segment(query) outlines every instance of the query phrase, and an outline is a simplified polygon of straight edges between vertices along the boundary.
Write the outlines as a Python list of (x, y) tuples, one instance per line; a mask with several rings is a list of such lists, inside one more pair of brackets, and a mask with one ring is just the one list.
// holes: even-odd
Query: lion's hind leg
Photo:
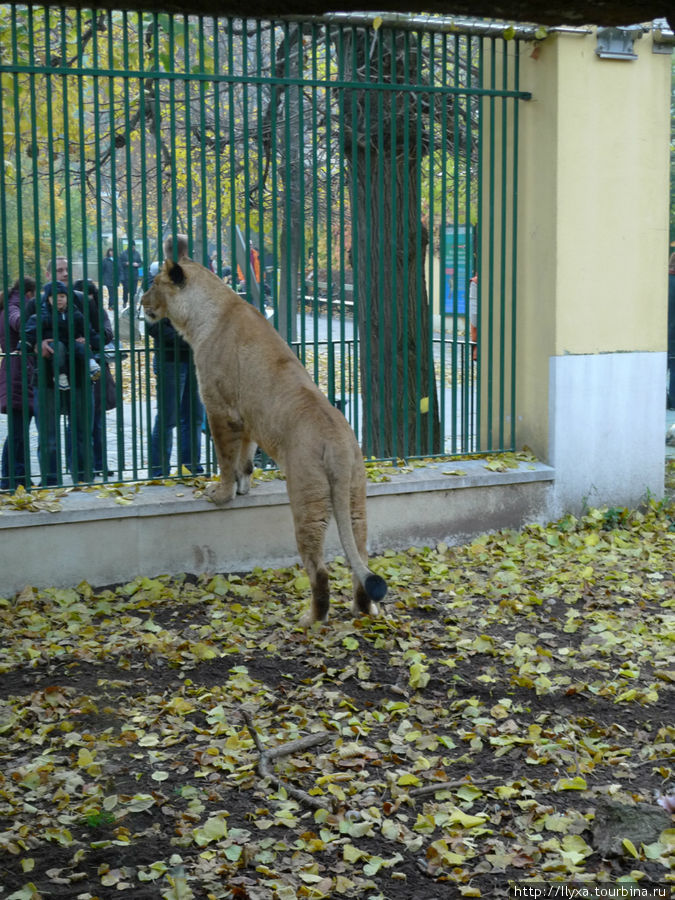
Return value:
[(250, 491), (251, 476), (253, 472), (254, 466), (253, 460), (257, 444), (251, 441), (247, 435), (244, 435), (240, 443), (238, 458), (236, 465), (235, 474), (238, 494), (246, 494)]
[(207, 408), (209, 427), (214, 444), (219, 468), (220, 480), (207, 486), (206, 493), (218, 505), (230, 502), (237, 495), (237, 477), (236, 472), (238, 461), (240, 457), (242, 437), (242, 425), (226, 415), (210, 413)]
[(297, 498), (295, 503), (292, 486), (289, 482), (288, 487), (294, 521), (297, 547), (311, 584), (312, 596), (310, 610), (301, 618), (301, 624), (306, 627), (318, 622), (325, 622), (328, 617), (330, 599), (329, 578), (323, 554), (325, 534), (331, 510), (328, 493), (308, 499), (307, 496)]
[[(352, 528), (358, 552), (365, 565), (368, 565), (367, 546), (366, 493), (365, 486), (365, 480), (358, 471), (353, 479), (350, 494), (350, 507)], [(353, 595), (352, 612), (354, 616), (361, 616), (365, 615), (376, 616), (379, 612), (378, 604), (369, 595), (357, 577), (353, 574)]]

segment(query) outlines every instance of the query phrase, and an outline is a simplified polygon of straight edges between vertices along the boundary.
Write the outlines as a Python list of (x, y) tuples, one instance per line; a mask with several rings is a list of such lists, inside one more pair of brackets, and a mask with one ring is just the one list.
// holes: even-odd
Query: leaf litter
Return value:
[(348, 613), (351, 575), (341, 559), (331, 564), (334, 599), (330, 624), (305, 633), (297, 624), (308, 597), (306, 575), (297, 567), (242, 574), (145, 578), (106, 588), (33, 589), (0, 601), (0, 896), (3, 900), (145, 898), (287, 900), (292, 898), (357, 897), (387, 900), (507, 896), (510, 881), (673, 883), (675, 770), (673, 704), (675, 673), (675, 506), (652, 501), (639, 511), (595, 508), (582, 517), (482, 536), (466, 546), (415, 548), (374, 558), (372, 567), (389, 581), (391, 598), (381, 618), (353, 620)]

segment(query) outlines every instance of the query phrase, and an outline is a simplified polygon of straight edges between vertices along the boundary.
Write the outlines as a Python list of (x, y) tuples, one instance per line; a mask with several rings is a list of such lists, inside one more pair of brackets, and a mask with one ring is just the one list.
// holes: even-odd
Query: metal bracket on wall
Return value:
[(595, 51), (598, 56), (604, 59), (631, 60), (637, 59), (637, 55), (634, 51), (633, 45), (635, 40), (642, 37), (643, 28), (639, 25), (623, 27), (607, 27), (598, 29), (596, 35), (598, 44)]
[(675, 35), (665, 19), (658, 19), (653, 22), (652, 31), (653, 42), (652, 45), (652, 52), (668, 55), (671, 54), (675, 45)]

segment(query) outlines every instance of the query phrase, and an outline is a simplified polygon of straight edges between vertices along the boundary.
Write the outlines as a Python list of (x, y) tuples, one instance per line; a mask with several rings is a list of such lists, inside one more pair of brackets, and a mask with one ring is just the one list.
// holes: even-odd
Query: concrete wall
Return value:
[[(123, 506), (95, 492), (72, 492), (61, 497), (59, 512), (26, 512), (6, 508), (0, 519), (0, 597), (9, 597), (29, 585), (40, 588), (73, 586), (85, 581), (96, 587), (127, 581), (139, 575), (190, 573), (241, 572), (258, 566), (277, 567), (299, 563), (285, 482), (275, 481), (256, 485), (248, 496), (236, 498), (228, 508), (217, 508), (184, 484), (173, 487), (145, 486), (130, 494), (131, 502)], [(451, 544), (500, 527), (518, 528), (529, 522), (548, 520), (553, 471), (543, 464), (525, 463), (501, 473), (486, 470), (482, 460), (468, 460), (462, 463), (442, 463), (393, 476), (389, 482), (368, 485), (369, 549), (374, 553), (445, 542)], [(326, 537), (327, 558), (343, 554), (333, 522)]]
[(600, 59), (596, 54), (596, 34), (550, 36), (538, 48), (522, 45), (520, 87), (533, 93), (533, 99), (520, 105), (517, 421), (517, 445), (527, 444), (556, 469), (556, 511), (577, 510), (586, 499), (596, 504), (635, 504), (649, 491), (658, 496), (663, 492), (664, 448), (671, 56), (653, 53), (650, 34), (635, 42), (635, 61)]

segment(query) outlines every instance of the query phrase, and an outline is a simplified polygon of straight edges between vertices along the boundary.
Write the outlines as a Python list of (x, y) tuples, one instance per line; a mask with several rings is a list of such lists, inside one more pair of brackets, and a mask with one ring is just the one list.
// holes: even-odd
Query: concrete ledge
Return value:
[[(84, 580), (95, 586), (117, 583), (141, 575), (244, 571), (256, 566), (283, 567), (298, 561), (289, 504), (283, 480), (257, 484), (248, 496), (236, 498), (227, 508), (219, 508), (197, 495), (190, 485), (161, 486), (147, 485), (124, 487), (133, 500), (124, 506), (117, 503), (109, 490), (73, 491), (61, 498), (59, 512), (25, 512), (3, 507), (0, 517), (0, 596), (9, 597), (28, 584), (38, 587), (72, 587)], [(439, 542), (458, 543), (484, 532), (549, 519), (554, 469), (540, 463), (520, 463), (518, 468), (502, 472), (487, 471), (483, 459), (436, 463), (391, 476), (390, 481), (368, 485), (369, 549), (373, 553)], [(342, 552), (333, 522), (326, 539), (326, 554), (329, 558)]]

